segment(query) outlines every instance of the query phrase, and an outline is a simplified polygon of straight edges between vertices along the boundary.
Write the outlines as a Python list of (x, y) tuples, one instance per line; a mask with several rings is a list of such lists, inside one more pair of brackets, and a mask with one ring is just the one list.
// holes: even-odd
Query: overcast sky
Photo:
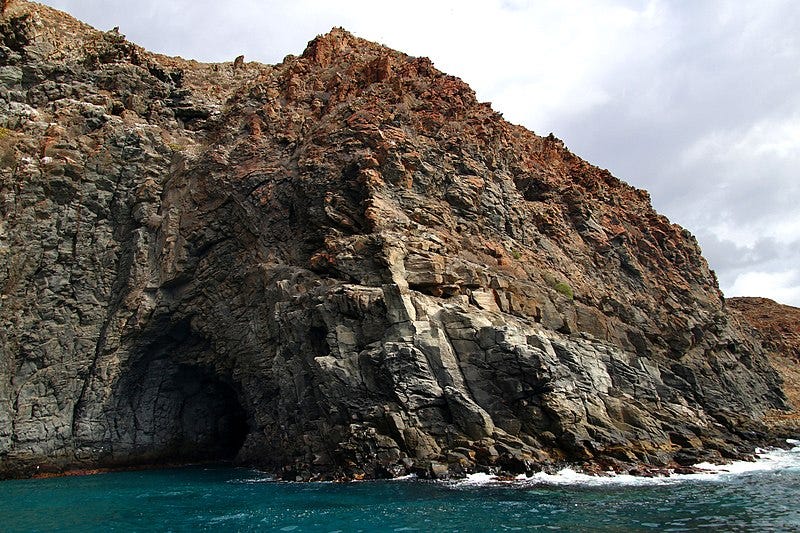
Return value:
[(555, 133), (575, 153), (637, 187), (649, 189), (655, 208), (696, 235), (726, 295), (766, 296), (783, 303), (800, 306), (800, 2), (793, 0), (726, 1), (562, 0), (403, 1), (320, 0), (46, 0), (46, 4), (62, 9), (104, 31), (116, 26), (131, 40), (153, 51), (207, 61), (229, 61), (243, 53), (248, 61), (277, 63), (287, 54), (300, 54), (310, 39), (337, 26), (415, 56), (430, 56), (436, 67), (469, 83), (482, 101), (488, 101), (508, 119), (540, 134)]

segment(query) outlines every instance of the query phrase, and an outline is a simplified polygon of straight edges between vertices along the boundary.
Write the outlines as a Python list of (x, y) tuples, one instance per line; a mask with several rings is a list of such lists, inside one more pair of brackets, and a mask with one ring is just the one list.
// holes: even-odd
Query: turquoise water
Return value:
[(517, 530), (594, 531), (800, 531), (800, 446), (791, 452), (774, 452), (757, 464), (734, 465), (728, 472), (652, 480), (627, 477), (592, 479), (567, 470), (555, 475), (508, 483), (494, 482), (481, 475), (463, 482), (431, 482), (412, 480), (339, 484), (274, 482), (254, 470), (226, 468), (194, 468), (110, 473), (91, 476), (0, 482), (0, 530), (7, 532), (28, 531), (297, 531), (492, 531)]

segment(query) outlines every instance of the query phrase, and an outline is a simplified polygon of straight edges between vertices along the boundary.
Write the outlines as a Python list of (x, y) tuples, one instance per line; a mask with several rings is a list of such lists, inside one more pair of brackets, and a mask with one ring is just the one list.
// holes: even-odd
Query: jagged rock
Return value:
[(229, 459), (271, 470), (284, 479), (333, 479), (395, 476), (408, 472), (437, 477), (484, 471), (527, 472), (566, 460), (598, 465), (659, 465), (701, 457), (734, 457), (766, 439), (759, 421), (768, 410), (785, 408), (784, 396), (761, 348), (728, 316), (715, 280), (691, 235), (652, 210), (648, 196), (572, 155), (561, 142), (507, 123), (458, 79), (435, 70), (427, 58), (413, 58), (334, 29), (279, 65), (209, 65), (151, 54), (112, 32), (98, 32), (48, 7), (15, 0), (0, 17), (0, 286), (0, 473), (6, 476), (53, 469)]
[(767, 422), (774, 430), (781, 433), (786, 437), (794, 438), (800, 430), (800, 308), (779, 304), (767, 298), (739, 297), (725, 300), (729, 307), (742, 314), (744, 321), (755, 329), (754, 335), (760, 338), (769, 356), (770, 361), (783, 380), (783, 388), (792, 407), (791, 411), (774, 411), (768, 415)]

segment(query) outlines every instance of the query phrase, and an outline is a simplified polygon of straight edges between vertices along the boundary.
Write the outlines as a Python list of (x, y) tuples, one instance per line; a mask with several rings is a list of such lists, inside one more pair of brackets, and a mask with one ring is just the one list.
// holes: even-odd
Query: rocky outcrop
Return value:
[(574, 156), (553, 136), (543, 137), (504, 121), (460, 80), (437, 71), (428, 59), (409, 57), (336, 29), (310, 42), (304, 53), (273, 66), (250, 63), (204, 64), (150, 54), (113, 32), (100, 33), (52, 9), (12, 0), (0, 20), (0, 160), (0, 287), (0, 473), (19, 476), (37, 469), (85, 468), (226, 459), (261, 467), (289, 479), (384, 477), (412, 472), (439, 477), (475, 471), (527, 472), (566, 461), (626, 471), (742, 456), (766, 438), (759, 420), (768, 410), (785, 408), (785, 398), (761, 348), (728, 316), (714, 278), (691, 235), (652, 210), (647, 194)]
[(777, 370), (783, 381), (783, 389), (787, 396), (792, 411), (776, 411), (768, 414), (766, 421), (775, 431), (792, 438), (800, 434), (800, 308), (779, 304), (767, 298), (737, 297), (726, 299), (727, 305), (741, 314), (745, 322), (755, 329), (754, 336), (760, 339), (768, 354), (772, 366)]

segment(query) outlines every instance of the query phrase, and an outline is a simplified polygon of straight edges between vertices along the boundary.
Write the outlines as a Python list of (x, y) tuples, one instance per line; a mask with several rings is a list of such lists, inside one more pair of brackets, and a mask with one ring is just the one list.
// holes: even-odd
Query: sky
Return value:
[(726, 296), (762, 296), (800, 308), (800, 3), (795, 0), (724, 1), (706, 0), (407, 0), (400, 2), (353, 0), (44, 0), (103, 31), (118, 26), (128, 39), (152, 51), (205, 61), (230, 61), (242, 53), (247, 61), (278, 63), (288, 54), (300, 55), (308, 41), (336, 26), (414, 56), (429, 56), (438, 69), (463, 79), (508, 120), (543, 135), (553, 132), (576, 154), (637, 187), (649, 190), (655, 208), (694, 233)]

